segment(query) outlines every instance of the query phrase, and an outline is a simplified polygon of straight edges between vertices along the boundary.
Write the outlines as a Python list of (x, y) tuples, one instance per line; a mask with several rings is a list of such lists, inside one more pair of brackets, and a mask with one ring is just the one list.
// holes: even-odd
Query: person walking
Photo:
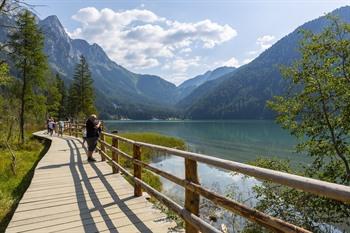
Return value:
[(88, 146), (87, 157), (88, 155), (88, 160), (89, 162), (93, 162), (97, 161), (93, 158), (93, 152), (95, 151), (97, 144), (97, 143), (101, 129), (101, 122), (98, 120), (96, 115), (94, 114), (93, 114), (87, 119), (86, 124), (86, 141)]
[(52, 137), (54, 129), (54, 122), (52, 118), (51, 117), (48, 124), (49, 132), (50, 136)]
[(57, 123), (53, 117), (53, 130), (56, 136), (58, 136)]
[(59, 128), (58, 135), (59, 136), (63, 137), (64, 127), (64, 121), (62, 120), (60, 120), (58, 124)]
[(48, 136), (50, 133), (49, 123), (51, 118), (49, 118), (51, 117), (47, 118), (46, 123), (47, 131)]

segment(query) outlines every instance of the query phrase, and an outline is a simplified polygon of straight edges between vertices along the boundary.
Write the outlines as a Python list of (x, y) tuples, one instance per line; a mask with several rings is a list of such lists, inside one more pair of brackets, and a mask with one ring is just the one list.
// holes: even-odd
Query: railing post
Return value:
[[(141, 151), (140, 146), (133, 144), (133, 158), (141, 161)], [(142, 170), (141, 166), (134, 163), (133, 168), (134, 166), (134, 176), (135, 178), (139, 178), (141, 181), (141, 174)], [(139, 184), (135, 183), (134, 188), (134, 196), (138, 197), (141, 196), (142, 196), (142, 192), (141, 187)]]
[[(100, 148), (102, 152), (106, 153), (105, 146), (103, 143), (100, 143)], [(105, 135), (103, 134), (100, 135), (100, 140), (104, 142), (105, 142)], [(101, 157), (101, 161), (105, 161), (105, 159), (104, 155), (100, 152)]]
[[(117, 163), (119, 163), (119, 156), (117, 152), (113, 151), (112, 152), (112, 160), (116, 162)], [(118, 139), (116, 138), (112, 138), (112, 146), (116, 148), (120, 147), (119, 146)], [(119, 169), (117, 167), (113, 166), (112, 165), (112, 169), (113, 173), (118, 173), (119, 171)]]
[(76, 123), (75, 126), (75, 137), (78, 138), (78, 123)]
[[(189, 211), (193, 214), (198, 216), (199, 214), (199, 206), (200, 198), (198, 194), (186, 188), (185, 193), (185, 209)], [(187, 182), (191, 182), (194, 183), (199, 184), (199, 182), (197, 170), (197, 163), (196, 161), (191, 159), (185, 158), (185, 178)], [(199, 231), (189, 223), (187, 222), (186, 221), (185, 228), (186, 233), (196, 233)]]
[(69, 136), (72, 136), (71, 127), (72, 125), (70, 121), (68, 124)]

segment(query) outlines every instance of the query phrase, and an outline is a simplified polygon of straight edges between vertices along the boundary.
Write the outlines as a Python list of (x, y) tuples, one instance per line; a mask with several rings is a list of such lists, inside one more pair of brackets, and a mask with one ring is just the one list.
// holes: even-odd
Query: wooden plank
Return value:
[(109, 166), (106, 162), (90, 163), (86, 161), (85, 150), (77, 138), (64, 136), (63, 138), (53, 137), (50, 149), (37, 166), (32, 182), (19, 204), (9, 225), (6, 232), (85, 232), (108, 231), (126, 232), (130, 230), (134, 232), (168, 232), (168, 228), (176, 226), (174, 222), (158, 222), (159, 219), (167, 217), (147, 201), (145, 196), (134, 197), (134, 188), (119, 174), (112, 174)]
[(107, 160), (111, 161), (112, 166), (117, 166), (122, 172), (124, 174), (130, 178), (136, 183), (140, 185), (147, 193), (156, 198), (159, 202), (163, 204), (176, 213), (186, 221), (191, 222), (194, 227), (198, 230), (203, 233), (212, 232), (216, 233), (220, 233), (220, 231), (215, 228), (197, 216), (188, 211), (172, 200), (163, 194), (159, 192), (141, 180), (135, 177), (128, 171), (119, 164), (116, 163), (110, 158), (105, 154)]

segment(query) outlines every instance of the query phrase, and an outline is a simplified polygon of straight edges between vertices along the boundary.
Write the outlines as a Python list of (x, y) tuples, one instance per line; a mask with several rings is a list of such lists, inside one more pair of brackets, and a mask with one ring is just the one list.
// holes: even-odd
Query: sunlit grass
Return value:
[(16, 156), (16, 167), (15, 169), (16, 175), (11, 168), (11, 155), (9, 151), (4, 148), (0, 150), (0, 232), (4, 232), (6, 227), (15, 208), (22, 196), (25, 191), (30, 183), (32, 177), (33, 171), (37, 163), (40, 159), (44, 153), (44, 144), (33, 138), (31, 138), (22, 146), (15, 146), (13, 149)]

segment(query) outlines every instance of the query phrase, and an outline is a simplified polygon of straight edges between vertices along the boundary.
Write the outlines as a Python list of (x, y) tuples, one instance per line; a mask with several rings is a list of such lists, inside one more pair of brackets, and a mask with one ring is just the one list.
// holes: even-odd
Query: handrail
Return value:
[[(186, 232), (218, 232), (215, 228), (211, 227), (203, 220), (198, 217), (199, 213), (199, 195), (205, 197), (214, 203), (246, 218), (275, 232), (309, 232), (309, 231), (263, 213), (211, 191), (201, 186), (198, 179), (197, 170), (197, 161), (231, 171), (237, 172), (260, 179), (265, 180), (284, 185), (317, 195), (325, 197), (346, 203), (350, 203), (350, 187), (309, 178), (263, 168), (213, 157), (206, 155), (166, 147), (132, 140), (113, 134), (102, 131), (100, 139), (100, 151), (102, 162), (106, 159), (111, 163), (114, 174), (120, 170), (124, 174), (128, 176), (135, 182), (135, 196), (142, 196), (141, 187), (152, 196), (172, 210), (184, 219), (186, 223)], [(160, 152), (168, 153), (185, 159), (185, 167), (186, 179), (181, 179), (160, 169), (154, 167), (141, 161), (141, 147), (151, 149)], [(146, 169), (167, 179), (185, 188), (185, 207), (183, 208), (167, 197), (152, 188), (141, 179), (141, 172), (142, 168)], [(119, 155), (131, 161), (134, 167), (134, 174), (132, 175), (118, 163), (119, 159)], [(118, 148), (119, 141), (133, 145), (133, 156), (129, 155)], [(69, 131), (71, 136), (71, 130), (74, 129), (76, 138), (78, 136), (79, 126), (83, 127), (85, 125), (77, 124), (69, 124)], [(105, 142), (105, 137), (112, 137), (112, 145)], [(107, 155), (106, 148), (112, 151), (112, 158)]]
[(350, 187), (305, 177), (287, 173), (245, 164), (222, 159), (197, 153), (190, 152), (166, 147), (142, 142), (139, 142), (124, 138), (113, 134), (102, 132), (102, 134), (119, 139), (122, 141), (163, 152), (194, 160), (211, 165), (250, 176), (284, 185), (321, 196), (344, 202), (350, 202)]

